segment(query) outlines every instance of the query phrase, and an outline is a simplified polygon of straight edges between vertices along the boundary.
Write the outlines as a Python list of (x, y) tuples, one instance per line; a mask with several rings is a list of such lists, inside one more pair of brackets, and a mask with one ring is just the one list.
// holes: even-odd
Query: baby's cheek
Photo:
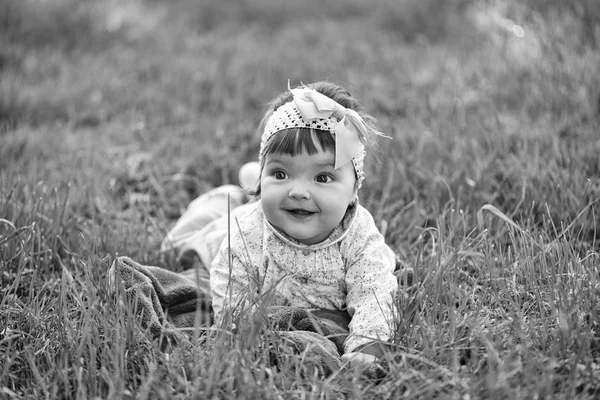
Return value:
[(268, 197), (267, 198), (263, 197), (262, 197), (261, 201), (261, 205), (263, 213), (267, 219), (271, 222), (273, 222), (275, 215), (276, 207), (272, 198)]

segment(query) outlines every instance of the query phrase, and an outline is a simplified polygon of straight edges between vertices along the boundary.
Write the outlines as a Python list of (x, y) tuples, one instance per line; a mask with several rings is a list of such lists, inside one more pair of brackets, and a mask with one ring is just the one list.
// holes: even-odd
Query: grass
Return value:
[[(286, 5), (270, 0), (229, 2), (175, 0), (96, 1), (52, 0), (45, 2), (0, 0), (0, 219), (0, 398), (515, 398), (596, 398), (600, 390), (599, 350), (600, 181), (598, 8), (592, 0), (577, 0), (567, 6), (555, 1), (496, 2), (438, 1), (377, 1), (377, 8), (360, 1), (298, 1)], [(160, 241), (189, 202), (210, 187), (235, 181), (238, 167), (257, 156), (258, 140), (255, 131), (264, 104), (286, 87), (288, 78), (293, 83), (329, 79), (349, 87), (379, 121), (379, 128), (395, 138), (370, 155), (361, 201), (385, 230), (387, 242), (416, 273), (415, 285), (399, 298), (394, 347), (387, 355), (391, 372), (379, 385), (349, 371), (325, 379), (314, 375), (293, 355), (276, 370), (264, 353), (270, 337), (259, 335), (252, 340), (216, 333), (196, 337), (197, 347), (164, 353), (137, 329), (133, 310), (106, 291), (106, 272), (116, 255), (127, 255), (142, 263), (175, 268), (172, 256), (158, 253)]]

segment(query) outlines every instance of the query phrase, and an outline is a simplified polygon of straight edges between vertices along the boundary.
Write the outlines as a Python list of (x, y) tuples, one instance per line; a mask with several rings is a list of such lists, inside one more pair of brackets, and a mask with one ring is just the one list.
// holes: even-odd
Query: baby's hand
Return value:
[(372, 364), (379, 360), (377, 356), (360, 352), (353, 352), (351, 353), (347, 353), (342, 355), (342, 361), (347, 364), (352, 368), (358, 368), (363, 369), (368, 367)]

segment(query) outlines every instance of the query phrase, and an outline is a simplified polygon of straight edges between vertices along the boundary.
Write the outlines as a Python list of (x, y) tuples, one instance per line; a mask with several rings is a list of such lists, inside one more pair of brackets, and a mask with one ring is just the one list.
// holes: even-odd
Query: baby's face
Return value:
[(356, 179), (352, 163), (348, 163), (338, 169), (334, 169), (335, 155), (329, 151), (320, 151), (312, 156), (305, 152), (295, 156), (283, 154), (267, 154), (261, 176), (261, 199), (263, 212), (272, 225), (304, 244), (315, 244), (324, 240), (341, 221), (354, 195)]

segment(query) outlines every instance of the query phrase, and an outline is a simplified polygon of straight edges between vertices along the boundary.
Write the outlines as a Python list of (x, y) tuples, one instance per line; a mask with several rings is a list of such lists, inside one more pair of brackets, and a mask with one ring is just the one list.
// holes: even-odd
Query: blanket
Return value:
[(108, 273), (110, 290), (114, 293), (121, 291), (133, 307), (135, 314), (140, 320), (140, 327), (150, 332), (153, 338), (160, 341), (162, 350), (169, 346), (175, 345), (187, 339), (177, 328), (199, 326), (209, 326), (212, 322), (212, 305), (208, 288), (198, 284), (188, 277), (163, 268), (151, 266), (144, 266), (126, 257), (119, 257), (113, 263)]
[[(190, 272), (203, 270), (199, 268), (178, 273), (159, 267), (142, 265), (127, 257), (119, 257), (113, 263), (109, 271), (109, 287), (114, 292), (120, 291), (125, 294), (139, 319), (140, 327), (150, 333), (153, 339), (159, 341), (161, 349), (165, 350), (169, 347), (184, 343), (189, 344), (189, 339), (181, 328), (208, 327), (214, 324), (207, 276), (193, 276)], [(343, 367), (341, 356), (343, 352), (343, 344), (348, 334), (349, 315), (345, 312), (329, 310), (307, 310), (296, 307), (275, 306), (267, 308), (265, 326), (277, 339), (270, 350), (272, 364), (277, 365), (286, 351), (301, 355), (306, 365), (317, 369), (326, 377)], [(375, 366), (364, 372), (368, 377), (378, 379), (382, 378), (383, 370)]]

